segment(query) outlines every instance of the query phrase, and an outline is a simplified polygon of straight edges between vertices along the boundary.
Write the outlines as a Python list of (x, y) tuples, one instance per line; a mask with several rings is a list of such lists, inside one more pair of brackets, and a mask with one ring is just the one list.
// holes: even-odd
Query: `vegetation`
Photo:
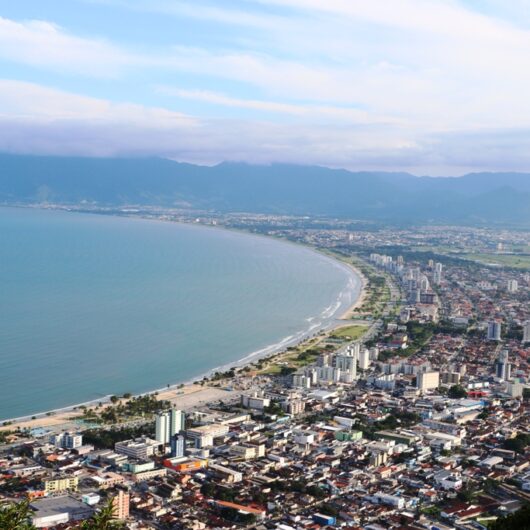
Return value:
[[(0, 506), (0, 529), (5, 530), (36, 530), (36, 528), (30, 521), (32, 515), (32, 511), (29, 505), (29, 501), (26, 500), (18, 503), (9, 503)], [(111, 500), (102, 508), (102, 509), (89, 519), (80, 523), (79, 530), (117, 530), (125, 527), (121, 521), (114, 520), (114, 508)]]
[(114, 519), (114, 507), (110, 499), (107, 504), (97, 513), (91, 518), (81, 523), (80, 530), (115, 530), (124, 528), (123, 522)]
[(514, 451), (518, 453), (524, 453), (527, 446), (530, 445), (530, 434), (519, 433), (516, 437), (505, 440), (504, 445), (503, 443), (505, 449)]
[(465, 254), (461, 256), (466, 259), (479, 262), (486, 265), (490, 264), (512, 268), (519, 269), (530, 269), (530, 255), (526, 254), (485, 254), (475, 253), (473, 254)]
[(348, 326), (336, 329), (331, 335), (331, 338), (350, 340), (357, 340), (361, 338), (367, 330), (367, 326), (355, 325), (351, 325), (353, 326)]
[(449, 388), (448, 395), (449, 398), (456, 399), (464, 398), (467, 396), (467, 392), (463, 386), (459, 385), (454, 385)]
[(3, 530), (32, 530), (36, 528), (29, 522), (32, 512), (29, 506), (29, 501), (22, 501), (24, 502), (5, 504), (0, 506), (0, 528)]
[(167, 401), (157, 400), (156, 395), (150, 394), (148, 395), (133, 397), (124, 402), (120, 402), (120, 398), (116, 396), (111, 396), (110, 400), (113, 404), (106, 407), (99, 411), (99, 405), (95, 408), (81, 407), (83, 414), (82, 419), (92, 423), (116, 423), (140, 417), (148, 416), (169, 408), (171, 404)]
[(8, 438), (13, 435), (19, 435), (20, 433), (21, 432), (7, 430), (5, 431), (0, 431), (0, 444), (3, 444), (8, 443)]
[(153, 425), (144, 425), (144, 426), (115, 429), (93, 429), (85, 431), (83, 435), (85, 443), (94, 445), (98, 449), (113, 449), (116, 442), (118, 442), (142, 436), (154, 436), (154, 429)]
[(511, 530), (515, 529), (524, 530), (530, 530), (530, 505), (528, 504), (513, 514), (498, 519), (490, 526), (490, 530)]
[(408, 428), (420, 422), (421, 418), (417, 413), (393, 409), (389, 415), (385, 419), (371, 423), (360, 422), (359, 429), (363, 431), (363, 437), (374, 440), (376, 431), (387, 430), (393, 430), (399, 427), (404, 428)]

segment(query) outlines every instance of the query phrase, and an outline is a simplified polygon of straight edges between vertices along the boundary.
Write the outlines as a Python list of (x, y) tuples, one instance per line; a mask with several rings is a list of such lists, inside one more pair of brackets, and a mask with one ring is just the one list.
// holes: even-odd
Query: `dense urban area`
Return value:
[(110, 401), (83, 408), (64, 423), (39, 426), (38, 418), (28, 425), (5, 421), (0, 436), (0, 499), (7, 507), (1, 514), (30, 520), (29, 528), (106, 528), (105, 517), (117, 528), (162, 530), (235, 528), (292, 530), (333, 528), (375, 530), (530, 529), (530, 364), (530, 233), (518, 230), (439, 226), (389, 227), (355, 221), (262, 215), (216, 215), (194, 212), (131, 209), (97, 212), (203, 224), (248, 231), (308, 245), (353, 266), (363, 278), (364, 288), (359, 302), (336, 326), (272, 356), (204, 378), (194, 386), (216, 397), (188, 408), (180, 407), (185, 391), (176, 387), (163, 394), (113, 396)]

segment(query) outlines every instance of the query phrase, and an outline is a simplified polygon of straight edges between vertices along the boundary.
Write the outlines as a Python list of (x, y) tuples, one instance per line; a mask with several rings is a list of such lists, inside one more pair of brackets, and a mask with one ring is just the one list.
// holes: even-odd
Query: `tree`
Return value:
[(474, 501), (477, 495), (477, 491), (473, 486), (469, 485), (457, 492), (457, 497), (460, 501), (468, 503), (470, 503)]
[(514, 451), (521, 454), (524, 453), (527, 446), (530, 445), (530, 435), (525, 434), (520, 432), (516, 437), (505, 440), (504, 445), (503, 443), (505, 449)]
[(88, 520), (82, 522), (80, 526), (80, 530), (116, 530), (124, 528), (124, 523), (114, 519), (115, 515), (115, 510), (112, 499), (107, 502), (107, 503), (101, 510)]
[(530, 528), (530, 505), (527, 505), (522, 508), (516, 512), (508, 516), (497, 519), (490, 527), (491, 530), (514, 530), (512, 529), (526, 530)]
[(32, 512), (29, 506), (29, 501), (22, 501), (24, 502), (0, 505), (0, 528), (3, 530), (34, 530), (35, 526), (29, 522)]
[(462, 386), (458, 385), (454, 385), (452, 386), (451, 386), (448, 392), (448, 396), (453, 399), (458, 399), (463, 398), (467, 396), (467, 392)]

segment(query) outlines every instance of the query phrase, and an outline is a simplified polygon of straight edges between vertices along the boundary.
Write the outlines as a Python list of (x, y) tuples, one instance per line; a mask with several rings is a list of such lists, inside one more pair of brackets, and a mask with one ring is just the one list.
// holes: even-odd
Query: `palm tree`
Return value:
[(29, 501), (26, 500), (19, 503), (13, 503), (0, 505), (0, 528), (3, 530), (36, 530), (34, 526), (29, 522), (32, 512), (29, 506)]
[(114, 519), (115, 513), (115, 508), (112, 499), (107, 502), (107, 503), (102, 509), (91, 518), (81, 523), (80, 530), (117, 530), (123, 528), (124, 526), (123, 522)]

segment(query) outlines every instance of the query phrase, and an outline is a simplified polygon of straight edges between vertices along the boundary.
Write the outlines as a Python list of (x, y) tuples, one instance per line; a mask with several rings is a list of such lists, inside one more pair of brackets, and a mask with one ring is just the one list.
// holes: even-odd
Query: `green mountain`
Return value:
[(530, 226), (530, 175), (518, 173), (475, 173), (456, 178), (417, 177), (406, 173), (354, 172), (319, 167), (277, 164), (260, 166), (237, 163), (223, 163), (213, 167), (199, 166), (154, 158), (122, 159), (0, 155), (0, 202), (5, 204), (50, 202), (66, 204), (93, 203), (100, 205), (153, 205), (186, 207), (227, 212), (251, 212), (326, 216), (401, 223), (451, 223)]

